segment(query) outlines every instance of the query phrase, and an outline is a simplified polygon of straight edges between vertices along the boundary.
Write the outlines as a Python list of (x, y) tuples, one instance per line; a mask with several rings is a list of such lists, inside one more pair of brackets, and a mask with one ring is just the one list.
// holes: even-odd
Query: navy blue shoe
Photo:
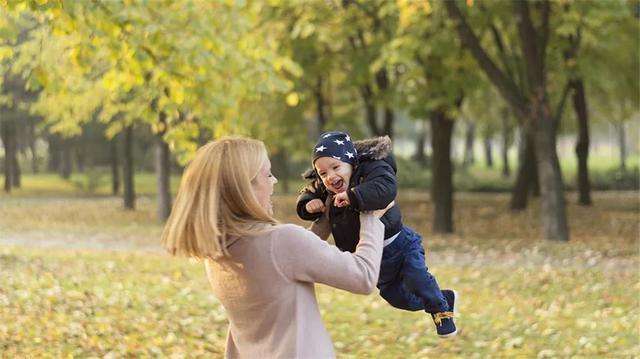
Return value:
[(457, 292), (454, 290), (450, 290), (446, 289), (441, 291), (447, 302), (449, 306), (449, 311), (432, 314), (433, 319), (436, 326), (437, 334), (442, 338), (446, 338), (451, 337), (457, 335), (457, 329), (455, 325), (454, 318), (454, 313), (456, 312)]

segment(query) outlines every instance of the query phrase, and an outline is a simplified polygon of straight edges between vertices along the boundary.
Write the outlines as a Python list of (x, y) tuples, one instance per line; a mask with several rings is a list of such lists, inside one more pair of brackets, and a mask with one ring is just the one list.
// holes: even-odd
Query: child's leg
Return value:
[(435, 277), (428, 272), (425, 261), (425, 253), (422, 244), (422, 239), (420, 235), (409, 229), (405, 229), (409, 232), (407, 234), (410, 244), (406, 247), (405, 258), (402, 268), (402, 274), (404, 286), (411, 292), (421, 299), (425, 311), (432, 314), (440, 312), (451, 311), (441, 291)]
[(390, 304), (395, 308), (412, 311), (424, 310), (423, 300), (405, 288), (401, 274), (405, 259), (404, 256), (404, 250), (407, 246), (406, 238), (398, 238), (390, 245), (384, 248), (377, 287), (380, 291), (380, 295)]
[(418, 311), (424, 309), (424, 305), (423, 300), (407, 290), (404, 285), (401, 279), (393, 282), (382, 285), (379, 284), (380, 294), (389, 304), (396, 308), (411, 311)]

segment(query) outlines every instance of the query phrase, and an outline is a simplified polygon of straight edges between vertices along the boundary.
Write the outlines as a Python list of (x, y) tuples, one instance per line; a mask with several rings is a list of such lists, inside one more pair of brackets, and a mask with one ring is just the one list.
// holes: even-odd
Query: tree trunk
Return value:
[(429, 163), (426, 153), (426, 149), (427, 137), (428, 134), (426, 122), (425, 120), (420, 120), (417, 124), (420, 129), (417, 129), (418, 135), (416, 141), (415, 154), (414, 152), (413, 159), (421, 165), (426, 167)]
[(69, 179), (71, 175), (72, 169), (72, 156), (71, 139), (64, 139), (61, 144), (62, 156), (62, 164), (60, 169), (60, 173), (61, 177), (65, 179)]
[(168, 145), (164, 139), (164, 135), (167, 127), (166, 120), (166, 115), (164, 112), (160, 112), (158, 119), (162, 129), (155, 135), (155, 167), (157, 182), (158, 208), (158, 219), (162, 224), (169, 217), (171, 210), (170, 170), (170, 150)]
[(325, 108), (325, 100), (323, 90), (323, 80), (322, 76), (318, 76), (315, 92), (316, 102), (317, 119), (318, 123), (318, 129), (319, 133), (322, 133), (326, 127), (327, 119)]
[(78, 141), (76, 143), (75, 153), (76, 155), (76, 163), (78, 171), (79, 172), (84, 173), (85, 169), (86, 157), (86, 151), (84, 143), (84, 139), (78, 137)]
[(12, 173), (12, 186), (16, 188), (20, 188), (21, 186), (21, 171), (19, 163), (17, 159), (17, 151), (14, 149), (12, 162), (13, 160)]
[(508, 110), (504, 109), (502, 117), (502, 165), (503, 163), (502, 172), (502, 176), (506, 178), (510, 177), (510, 171), (508, 153), (511, 141), (511, 129), (509, 125)]
[(282, 188), (285, 193), (289, 193), (290, 187), (290, 180), (289, 182), (290, 175), (289, 160), (287, 152), (284, 148), (277, 148), (275, 152), (274, 158), (272, 163), (274, 167), (277, 172), (276, 176), (277, 176), (279, 182), (282, 182)]
[(364, 102), (364, 116), (365, 122), (369, 128), (372, 136), (380, 136), (380, 128), (378, 128), (378, 124), (376, 112), (376, 106), (373, 100), (373, 91), (371, 90), (371, 86), (369, 84), (360, 87), (360, 95), (362, 98), (362, 102)]
[(29, 148), (31, 155), (31, 165), (33, 174), (37, 174), (39, 171), (38, 164), (38, 160), (36, 146), (36, 140), (37, 140), (34, 120), (31, 120), (29, 126)]
[(384, 116), (384, 126), (383, 135), (387, 135), (391, 138), (393, 139), (393, 126), (395, 118), (395, 115), (393, 109), (388, 107), (385, 107)]
[(135, 210), (135, 201), (136, 197), (134, 185), (134, 174), (133, 141), (133, 126), (127, 126), (124, 131), (124, 150), (123, 163), (124, 201), (124, 208), (128, 210)]
[[(10, 193), (14, 182), (14, 169), (16, 153), (16, 145), (15, 141), (16, 131), (14, 119), (8, 117), (5, 112), (5, 118), (0, 121), (0, 134), (4, 147), (5, 154), (4, 159), (4, 188), (5, 192)], [(6, 109), (2, 110), (6, 111)]]
[[(387, 135), (391, 138), (393, 138), (393, 125), (395, 116), (392, 108), (386, 102), (384, 105), (384, 121), (382, 129), (379, 129), (378, 134), (380, 136)], [(376, 84), (381, 94), (385, 94), (390, 85), (389, 77), (388, 72), (385, 68), (383, 68), (376, 72), (375, 77)]]
[(485, 158), (487, 167), (492, 168), (493, 168), (493, 159), (492, 144), (490, 136), (487, 135), (484, 139)]
[(626, 163), (627, 151), (626, 138), (625, 125), (622, 121), (619, 125), (615, 126), (617, 130), (618, 134), (619, 157), (620, 159), (620, 169), (622, 172), (626, 172)]
[(540, 182), (542, 210), (541, 213), (545, 238), (547, 239), (561, 241), (568, 241), (569, 237), (569, 229), (567, 224), (566, 209), (562, 176), (556, 150), (556, 134), (555, 125), (552, 119), (545, 113), (544, 109), (548, 107), (543, 99), (530, 120), (535, 125), (534, 139), (538, 173)]
[(589, 143), (590, 142), (589, 133), (588, 114), (583, 81), (582, 79), (577, 79), (571, 82), (574, 90), (573, 97), (574, 108), (578, 124), (578, 137), (575, 149), (578, 161), (578, 170), (577, 183), (579, 194), (579, 204), (588, 206), (592, 204), (590, 193), (590, 185), (588, 167)]
[(475, 158), (473, 149), (474, 145), (475, 137), (475, 132), (476, 124), (471, 121), (467, 122), (467, 127), (465, 137), (465, 141), (463, 161), (463, 166), (465, 167), (475, 162)]
[(110, 157), (112, 180), (112, 195), (118, 195), (120, 188), (120, 180), (119, 159), (117, 141), (117, 135), (110, 140)]
[(431, 191), (432, 198), (435, 206), (433, 224), (433, 231), (436, 233), (453, 233), (453, 168), (451, 160), (451, 142), (454, 124), (453, 120), (448, 118), (445, 110), (438, 110), (432, 114), (431, 121), (432, 148), (433, 154), (432, 165), (433, 181)]
[(54, 134), (50, 134), (48, 137), (48, 150), (49, 154), (48, 158), (47, 171), (56, 173), (59, 172), (61, 165), (61, 148), (60, 139), (58, 135)]
[(521, 136), (521, 147), (515, 184), (512, 190), (511, 204), (510, 208), (513, 210), (522, 210), (527, 207), (529, 190), (535, 180), (533, 179), (537, 174), (535, 160), (534, 145), (532, 137), (525, 133), (526, 129), (523, 129)]
[(170, 152), (168, 144), (165, 142), (162, 134), (158, 134), (156, 137), (156, 156), (155, 160), (156, 164), (157, 186), (158, 194), (158, 220), (163, 223), (169, 216), (171, 209), (170, 174)]
[(528, 173), (530, 174), (528, 177), (529, 190), (533, 197), (540, 197), (541, 193), (540, 184), (540, 177), (538, 171), (536, 150), (535, 149), (535, 144), (532, 143), (532, 160), (528, 163), (529, 169)]

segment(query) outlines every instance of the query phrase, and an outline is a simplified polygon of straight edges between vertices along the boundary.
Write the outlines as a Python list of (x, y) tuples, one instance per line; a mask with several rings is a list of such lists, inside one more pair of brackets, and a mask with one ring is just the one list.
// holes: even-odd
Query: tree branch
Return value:
[(482, 47), (478, 38), (472, 30), (458, 7), (454, 1), (443, 1), (450, 18), (456, 23), (456, 27), (460, 40), (464, 46), (468, 48), (491, 82), (494, 84), (505, 99), (512, 107), (516, 113), (521, 116), (525, 115), (526, 102), (520, 90), (515, 84), (512, 79), (506, 76), (496, 65)]
[(556, 107), (554, 114), (553, 120), (554, 132), (556, 128), (557, 129), (559, 123), (560, 123), (567, 97), (572, 86), (572, 82), (571, 80), (567, 80), (563, 90), (562, 95)]
[(498, 50), (498, 53), (503, 64), (506, 74), (511, 78), (515, 79), (514, 73), (510, 66), (509, 61), (505, 48), (504, 43), (496, 26), (494, 23), (491, 23), (490, 28), (494, 41)]
[(545, 59), (544, 55), (546, 52), (546, 48), (548, 43), (549, 33), (550, 29), (549, 28), (550, 6), (550, 2), (547, 0), (543, 0), (541, 4), (542, 10), (541, 40), (539, 48), (541, 57), (540, 60), (543, 69), (545, 65)]
[(540, 55), (537, 43), (537, 36), (536, 31), (532, 23), (529, 10), (529, 4), (525, 1), (514, 1), (515, 11), (518, 16), (518, 31), (527, 71), (528, 82), (531, 87), (530, 91), (537, 91), (543, 84), (543, 72), (542, 65), (540, 62)]

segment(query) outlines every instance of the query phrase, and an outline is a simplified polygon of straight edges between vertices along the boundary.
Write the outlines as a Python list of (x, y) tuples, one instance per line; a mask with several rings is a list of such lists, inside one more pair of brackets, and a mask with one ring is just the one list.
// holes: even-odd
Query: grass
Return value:
[[(568, 195), (568, 211), (572, 236), (570, 243), (556, 243), (541, 239), (537, 199), (523, 213), (508, 212), (508, 195), (458, 193), (455, 197), (456, 234), (445, 236), (430, 233), (431, 203), (427, 193), (402, 189), (399, 203), (406, 223), (424, 235), (429, 267), (443, 287), (453, 287), (461, 293), (460, 336), (450, 342), (437, 340), (431, 319), (423, 313), (404, 312), (390, 307), (377, 295), (359, 296), (318, 285), (318, 299), (324, 321), (340, 357), (420, 358), (429, 357), (459, 358), (512, 357), (640, 357), (640, 296), (638, 223), (640, 206), (637, 192), (594, 192), (594, 207), (577, 207), (574, 193)], [(24, 191), (0, 196), (0, 318), (11, 318), (0, 322), (0, 357), (51, 357), (130, 356), (221, 357), (227, 328), (226, 313), (210, 292), (201, 262), (167, 257), (159, 248), (160, 224), (155, 221), (155, 201), (146, 195), (139, 199), (137, 211), (122, 211), (120, 199), (105, 195), (85, 196), (70, 188), (55, 188), (38, 178), (33, 183), (25, 182)], [(279, 195), (275, 200), (277, 218), (302, 224), (292, 214), (294, 195)], [(42, 181), (37, 192), (30, 185)]]
[[(58, 175), (53, 173), (47, 173), (34, 175), (25, 173), (22, 177), (22, 184), (21, 188), (13, 188), (11, 197), (84, 197), (100, 197), (111, 196), (112, 192), (111, 187), (111, 176), (105, 172), (95, 171), (96, 172), (78, 173), (74, 173), (69, 180), (65, 180)], [(156, 178), (154, 173), (141, 172), (135, 174), (134, 183), (136, 194), (140, 196), (150, 196), (156, 194)], [(180, 176), (174, 174), (171, 179), (171, 186), (174, 194), (179, 186)], [(0, 195), (0, 199), (7, 196), (3, 191)], [(88, 182), (94, 182), (96, 185), (89, 185)], [(91, 190), (88, 189), (93, 186)]]
[[(357, 296), (319, 285), (318, 298), (324, 321), (341, 357), (421, 358), (427, 356), (462, 357), (493, 357), (497, 356), (542, 357), (572, 356), (601, 357), (640, 355), (638, 343), (638, 281), (635, 271), (619, 271), (597, 256), (572, 259), (569, 267), (551, 265), (531, 266), (525, 257), (517, 257), (510, 261), (487, 263), (478, 259), (459, 265), (445, 261), (431, 269), (440, 282), (457, 289), (461, 294), (460, 337), (445, 343), (436, 338), (431, 321), (425, 314), (399, 311), (392, 308), (376, 295)], [(65, 250), (48, 250), (18, 247), (3, 247), (0, 251), (0, 304), (0, 316), (11, 319), (0, 324), (0, 349), (6, 357), (79, 356), (172, 356), (221, 356), (227, 325), (224, 310), (209, 291), (201, 264), (172, 259), (159, 254)]]

